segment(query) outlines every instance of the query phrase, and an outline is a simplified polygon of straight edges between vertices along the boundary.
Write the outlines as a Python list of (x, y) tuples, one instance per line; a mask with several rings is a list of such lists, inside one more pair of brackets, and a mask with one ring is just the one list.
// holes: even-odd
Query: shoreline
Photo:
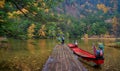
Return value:
[(107, 39), (112, 40), (119, 39), (120, 39), (120, 38), (80, 38), (83, 39), (87, 39), (85, 40), (90, 39), (104, 39), (102, 40)]
[[(84, 37), (80, 39), (87, 40), (95, 40), (93, 39), (98, 40), (96, 39), (104, 40), (108, 39), (109, 40), (116, 40), (116, 39), (120, 40), (120, 36), (119, 38), (113, 38), (115, 37), (109, 38), (100, 38), (96, 37), (84, 38)], [(8, 39), (5, 37), (0, 37), (0, 41)]]

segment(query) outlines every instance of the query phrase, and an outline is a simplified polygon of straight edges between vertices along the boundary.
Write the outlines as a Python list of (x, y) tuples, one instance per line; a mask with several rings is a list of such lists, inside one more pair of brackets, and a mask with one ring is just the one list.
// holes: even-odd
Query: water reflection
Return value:
[(84, 39), (84, 42), (87, 46), (88, 44), (88, 39)]
[(46, 44), (47, 46), (46, 40), (39, 40), (38, 43), (40, 49), (40, 53), (44, 54), (46, 51)]
[[(0, 50), (0, 67), (2, 67), (2, 64), (1, 63), (5, 62), (7, 62), (10, 63), (8, 62), (11, 58), (12, 59), (11, 62), (13, 62), (14, 65), (16, 59), (13, 58), (17, 56), (19, 64), (26, 63), (27, 66), (35, 71), (35, 69), (39, 68), (39, 66), (42, 70), (43, 65), (46, 61), (51, 53), (53, 48), (54, 48), (57, 43), (56, 40), (52, 39), (46, 39), (32, 40), (32, 39), (24, 41), (23, 40), (19, 40), (11, 39), (10, 41), (9, 39), (10, 45), (9, 47), (12, 48), (8, 51), (4, 50)], [(104, 52), (105, 62), (101, 67), (93, 67), (90, 62), (90, 64), (86, 62), (82, 62), (83, 60), (81, 61), (84, 66), (90, 71), (120, 71), (120, 60), (119, 62), (120, 56), (120, 50), (118, 49), (117, 49), (110, 47), (105, 46)], [(93, 53), (92, 44), (92, 43), (96, 43), (96, 47), (98, 42), (103, 42), (105, 45), (111, 43), (111, 42), (115, 42), (115, 40), (107, 40), (109, 39), (103, 40), (99, 39), (95, 40), (82, 40), (78, 39), (78, 46), (83, 49), (92, 53)], [(71, 43), (75, 40), (70, 39), (65, 41), (67, 45), (67, 43)], [(7, 65), (7, 63), (6, 63), (6, 67), (7, 66), (11, 67), (13, 65), (11, 64)], [(14, 71), (14, 68), (11, 70)], [(30, 62), (33, 61), (33, 63)], [(6, 71), (8, 71), (7, 69)]]
[(29, 71), (24, 69), (26, 69), (26, 66), (28, 70), (29, 69), (31, 71), (41, 71), (42, 68), (49, 56), (52, 51), (53, 47), (56, 45), (54, 40), (47, 39), (35, 40), (31, 39), (27, 40), (21, 40), (13, 39), (9, 39), (10, 47), (9, 45), (10, 49), (9, 51), (3, 50), (0, 49), (0, 71), (5, 71), (3, 70), (8, 71)]
[(109, 44), (116, 41), (116, 39), (105, 39), (102, 41), (106, 44)]
[(91, 44), (88, 39), (84, 39), (83, 41), (85, 46), (84, 48), (88, 51), (92, 53), (93, 52), (92, 45), (89, 44)]
[[(120, 65), (120, 60), (119, 62), (120, 54), (120, 50), (112, 47), (109, 47), (105, 46), (104, 53), (105, 61), (103, 65), (100, 66), (102, 67), (93, 67), (91, 62), (86, 62), (88, 61), (83, 62), (83, 65), (90, 71), (120, 71), (120, 67), (119, 69)], [(107, 39), (103, 40), (104, 39), (100, 39), (98, 40), (87, 40), (89, 41), (83, 40), (78, 40), (82, 42), (80, 43), (79, 44), (80, 48), (81, 48), (92, 53), (93, 53), (92, 47), (92, 43), (95, 43), (97, 47), (97, 43), (100, 42), (104, 43), (105, 45), (116, 41), (113, 39), (112, 40), (110, 39), (111, 40)], [(84, 61), (83, 59), (82, 61)]]
[(34, 46), (35, 42), (33, 39), (29, 39), (28, 41), (27, 39), (27, 47), (30, 52), (30, 53), (35, 54), (35, 44)]
[(47, 45), (46, 40), (39, 40), (39, 43), (38, 41), (40, 48), (43, 48), (44, 49), (46, 45)]

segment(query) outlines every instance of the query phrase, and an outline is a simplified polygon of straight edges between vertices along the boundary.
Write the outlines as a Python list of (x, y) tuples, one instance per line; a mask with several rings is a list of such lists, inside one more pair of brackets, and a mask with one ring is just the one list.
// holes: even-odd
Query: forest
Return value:
[[(62, 71), (62, 67), (65, 71), (69, 70), (70, 71), (79, 71), (83, 70), (88, 71), (120, 71), (120, 16), (120, 0), (0, 0), (0, 71), (54, 71)], [(86, 59), (88, 58), (90, 59), (84, 61), (80, 59), (82, 58)], [(102, 57), (101, 54), (101, 50), (100, 43), (102, 46)], [(101, 62), (101, 64), (95, 65), (98, 64), (93, 62), (95, 62)], [(99, 50), (99, 56), (96, 55), (98, 51)], [(50, 68), (48, 70), (44, 67), (46, 67)], [(100, 61), (95, 61), (99, 59), (100, 57)], [(74, 47), (69, 47), (69, 45), (73, 46)], [(75, 52), (77, 53), (79, 54), (75, 54)], [(101, 61), (102, 58), (102, 63)], [(48, 65), (50, 66), (45, 66)], [(79, 69), (81, 70), (76, 70)]]
[(97, 0), (98, 1), (94, 0), (0, 0), (0, 36), (3, 37), (9, 37), (21, 39), (36, 38), (56, 38), (58, 34), (63, 35), (68, 38), (80, 38), (84, 36), (86, 34), (90, 37), (94, 36), (105, 37), (119, 37), (120, 35), (120, 23), (119, 25), (120, 19), (120, 3), (119, 5), (120, 0)]

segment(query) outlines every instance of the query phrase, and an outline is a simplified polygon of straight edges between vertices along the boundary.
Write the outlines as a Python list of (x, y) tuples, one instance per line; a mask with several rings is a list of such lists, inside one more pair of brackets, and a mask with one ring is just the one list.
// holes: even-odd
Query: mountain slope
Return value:
[(120, 5), (120, 3), (119, 5), (120, 0), (65, 0), (62, 4), (57, 7), (56, 10), (58, 13), (65, 14), (76, 17), (76, 18), (80, 18), (85, 17), (92, 14), (98, 14), (102, 15), (106, 14), (109, 15), (113, 15), (117, 12), (118, 13), (120, 13), (120, 7), (119, 9)]

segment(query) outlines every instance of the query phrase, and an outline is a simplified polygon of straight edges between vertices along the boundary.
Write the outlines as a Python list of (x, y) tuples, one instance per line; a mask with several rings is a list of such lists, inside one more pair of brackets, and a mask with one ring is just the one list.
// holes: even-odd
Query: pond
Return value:
[[(12, 39), (8, 39), (8, 47), (6, 48), (0, 48), (0, 71), (31, 71), (29, 70), (34, 71), (41, 71), (43, 67), (43, 66), (50, 55), (52, 51), (52, 50), (56, 44), (58, 44), (56, 40), (54, 39), (47, 39), (31, 40), (22, 40)], [(80, 59), (81, 63), (90, 71), (120, 71), (120, 60), (119, 62), (120, 56), (120, 49), (112, 48), (114, 47), (109, 47), (105, 46), (104, 52), (105, 62), (101, 67), (93, 67), (92, 63), (91, 62), (87, 62), (83, 60)], [(116, 41), (114, 40), (104, 40), (96, 39), (98, 40), (94, 39), (96, 40), (78, 40), (78, 46), (83, 49), (92, 53), (93, 53), (92, 46), (93, 43), (97, 44), (96, 45), (96, 47), (98, 42), (102, 42), (106, 45), (107, 44)], [(67, 40), (66, 39), (66, 44), (69, 43), (71, 43), (75, 41), (71, 39)]]

